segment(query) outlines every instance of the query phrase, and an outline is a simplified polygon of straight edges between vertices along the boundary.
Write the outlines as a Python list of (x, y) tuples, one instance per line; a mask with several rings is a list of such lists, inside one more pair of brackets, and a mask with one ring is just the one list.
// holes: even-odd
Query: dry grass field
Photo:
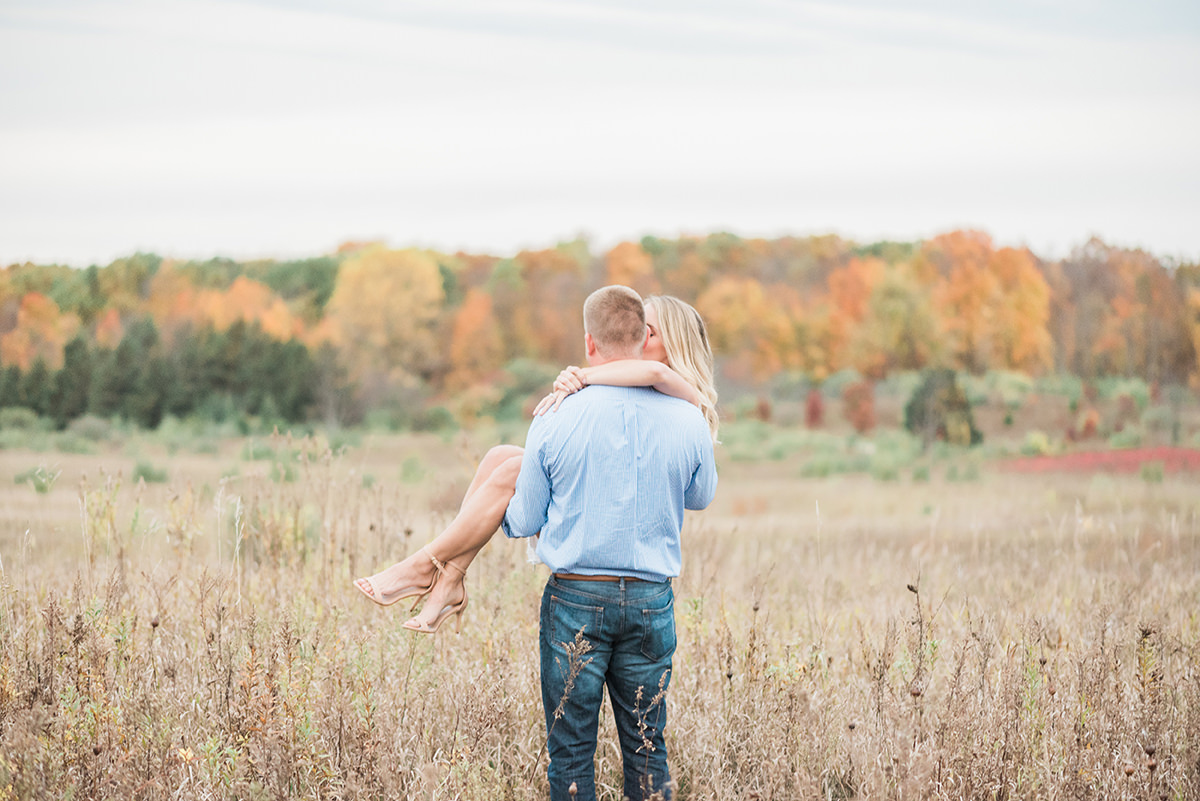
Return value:
[[(0, 450), (0, 799), (533, 799), (546, 797), (544, 739), (537, 665), (537, 608), (546, 569), (525, 564), (525, 544), (496, 539), (472, 566), (464, 631), (423, 637), (401, 629), (405, 608), (375, 608), (354, 591), (351, 580), (419, 547), (452, 516), (476, 460), (497, 434), (368, 437), (335, 455), (323, 440), (231, 440), (171, 450), (154, 438), (105, 444), (90, 454)], [(713, 507), (686, 522), (683, 574), (676, 584), (679, 643), (669, 701), (668, 746), (679, 799), (1200, 799), (1200, 493), (1195, 475), (1004, 474), (970, 454), (941, 453), (919, 468), (814, 476), (804, 449), (741, 447), (732, 427), (720, 454), (721, 484)], [(597, 760), (603, 798), (619, 798), (620, 759), (607, 710)], [(39, 493), (32, 468), (46, 467)]]

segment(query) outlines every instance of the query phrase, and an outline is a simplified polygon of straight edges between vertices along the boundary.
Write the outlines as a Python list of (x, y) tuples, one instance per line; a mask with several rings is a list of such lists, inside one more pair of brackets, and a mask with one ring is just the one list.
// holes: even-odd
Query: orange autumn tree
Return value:
[(922, 256), (935, 267), (937, 277), (934, 289), (935, 306), (948, 348), (958, 365), (972, 372), (982, 372), (991, 367), (991, 306), (998, 291), (998, 280), (989, 269), (992, 247), (991, 238), (979, 231), (957, 231), (936, 237), (923, 247)]
[(1048, 328), (1050, 293), (1048, 285), (1029, 251), (1007, 248), (995, 252), (990, 236), (978, 231), (958, 231), (936, 237), (925, 244), (918, 258), (917, 274), (932, 275), (935, 310), (950, 356), (957, 365), (972, 372), (981, 372), (994, 368), (1036, 372), (1050, 367), (1052, 354)]
[(709, 271), (709, 267), (698, 251), (695, 239), (682, 239), (674, 242), (647, 237), (641, 246), (654, 258), (656, 275), (661, 275), (661, 291), (689, 301), (697, 299), (717, 276)]
[(196, 300), (197, 313), (201, 321), (211, 323), (216, 330), (224, 331), (238, 321), (259, 325), (266, 334), (280, 341), (287, 341), (298, 336), (303, 328), (299, 319), (293, 315), (286, 302), (269, 287), (258, 281), (239, 275), (226, 290), (202, 290)]
[(886, 265), (880, 260), (872, 258), (852, 258), (845, 265), (830, 272), (827, 279), (829, 310), (827, 319), (826, 346), (829, 365), (833, 371), (849, 366), (862, 367), (851, 364), (850, 342), (866, 317), (872, 292), (883, 276)]
[(1190, 332), (1194, 350), (1194, 360), (1193, 371), (1191, 375), (1191, 382), (1196, 389), (1200, 390), (1200, 287), (1193, 287), (1188, 290), (1187, 308), (1189, 316)]
[(1001, 367), (1033, 374), (1042, 372), (1052, 367), (1052, 343), (1048, 327), (1050, 308), (1050, 289), (1031, 252), (1026, 249), (1002, 248), (992, 256), (989, 265), (998, 282), (998, 296), (993, 300), (992, 321), (992, 357)]
[(491, 297), (481, 289), (471, 288), (467, 293), (462, 304), (455, 313), (452, 325), (449, 349), (449, 370), (445, 384), (447, 391), (456, 392), (485, 381), (504, 365), (503, 345), (495, 316)]
[(1073, 348), (1069, 355), (1068, 367), (1081, 376), (1140, 375), (1151, 381), (1179, 380), (1190, 371), (1194, 351), (1188, 329), (1186, 267), (1178, 268), (1173, 275), (1163, 264), (1145, 251), (1114, 248), (1093, 237), (1055, 267), (1067, 290), (1067, 299), (1055, 298), (1056, 312), (1069, 319)]
[(725, 357), (726, 372), (731, 378), (747, 381), (761, 381), (785, 368), (799, 366), (802, 356), (797, 346), (796, 320), (800, 317), (801, 301), (796, 291), (784, 285), (773, 285), (768, 292), (760, 282), (752, 278), (725, 277), (717, 280), (697, 299), (696, 308), (705, 320), (714, 352)]
[(93, 336), (94, 341), (97, 346), (107, 349), (115, 349), (119, 344), (125, 333), (125, 329), (119, 312), (113, 308), (108, 308), (101, 312), (97, 319)]
[(26, 371), (40, 358), (51, 369), (57, 369), (62, 366), (64, 347), (79, 329), (79, 318), (73, 313), (63, 314), (54, 300), (39, 292), (28, 292), (23, 295), (18, 306), (14, 328), (0, 336), (0, 363), (17, 366)]
[(187, 275), (175, 268), (174, 264), (168, 262), (163, 264), (149, 282), (147, 295), (143, 305), (144, 310), (149, 313), (159, 331), (167, 333), (183, 325), (200, 323), (201, 313), (199, 307), (199, 291)]
[(236, 321), (259, 326), (264, 333), (277, 340), (286, 342), (301, 335), (304, 327), (301, 320), (281, 297), (263, 282), (239, 275), (225, 290), (197, 288), (190, 277), (170, 263), (164, 263), (148, 283), (147, 295), (142, 307), (152, 318), (160, 331), (170, 332), (186, 325), (203, 326), (208, 325), (218, 331), (227, 331)]
[(653, 258), (638, 244), (623, 241), (610, 250), (605, 258), (605, 279), (607, 284), (619, 284), (631, 287), (644, 296), (661, 292), (660, 284), (655, 275)]
[(497, 262), (487, 283), (503, 339), (506, 361), (518, 358), (528, 358), (553, 364), (578, 364), (583, 357), (583, 331), (580, 311), (587, 292), (584, 269), (579, 256), (570, 246), (536, 251), (522, 251), (514, 258)]

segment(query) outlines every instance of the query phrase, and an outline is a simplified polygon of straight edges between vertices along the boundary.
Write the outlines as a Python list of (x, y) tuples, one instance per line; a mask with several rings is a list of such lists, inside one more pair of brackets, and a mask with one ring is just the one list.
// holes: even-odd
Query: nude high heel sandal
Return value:
[(430, 554), (423, 546), (420, 551), (433, 563), (436, 570), (434, 577), (427, 586), (411, 585), (391, 593), (384, 593), (377, 589), (375, 582), (385, 571), (370, 577), (357, 579), (354, 584), (368, 599), (381, 606), (390, 606), (405, 598), (417, 597), (411, 608), (415, 608), (421, 597), (429, 593), (436, 581), (438, 573), (445, 571), (442, 563)]
[[(461, 634), (462, 616), (467, 604), (468, 598), (464, 580), (463, 589), (463, 597), (458, 603), (444, 605), (432, 622), (426, 623), (413, 618), (403, 624), (404, 628), (420, 633), (432, 634), (436, 633), (444, 621), (453, 614), (456, 618), (456, 632)], [(453, 568), (465, 579), (465, 571), (452, 562), (443, 563), (430, 556), (431, 560), (440, 574), (445, 574), (447, 566)]]

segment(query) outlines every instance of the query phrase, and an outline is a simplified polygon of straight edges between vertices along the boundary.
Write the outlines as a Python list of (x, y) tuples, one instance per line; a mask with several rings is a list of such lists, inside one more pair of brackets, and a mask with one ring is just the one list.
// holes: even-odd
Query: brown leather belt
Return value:
[(553, 573), (554, 578), (562, 580), (581, 581), (598, 581), (615, 582), (623, 579), (627, 581), (640, 581), (641, 579), (634, 577), (608, 576), (606, 575), (588, 575), (557, 573)]

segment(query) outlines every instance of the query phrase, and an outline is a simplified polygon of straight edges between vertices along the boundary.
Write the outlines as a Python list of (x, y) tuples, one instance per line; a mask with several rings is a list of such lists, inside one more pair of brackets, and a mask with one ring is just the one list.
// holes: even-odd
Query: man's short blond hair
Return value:
[(583, 311), (585, 332), (590, 335), (599, 352), (610, 358), (627, 357), (640, 357), (646, 334), (645, 314), (643, 301), (636, 291), (626, 286), (610, 285), (597, 290), (586, 298)]

